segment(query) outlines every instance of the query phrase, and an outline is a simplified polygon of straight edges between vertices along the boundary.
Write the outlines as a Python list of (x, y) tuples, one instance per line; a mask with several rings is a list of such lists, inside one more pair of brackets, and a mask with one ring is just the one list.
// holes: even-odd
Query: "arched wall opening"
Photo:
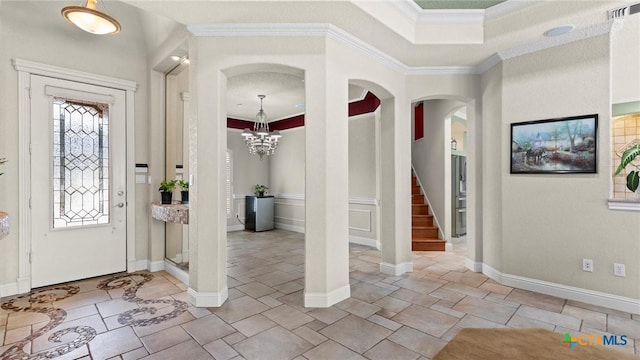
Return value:
[[(373, 81), (362, 79), (348, 79), (349, 85), (356, 85), (374, 94), (379, 100), (379, 106), (374, 113), (373, 121), (374, 131), (373, 139), (375, 192), (376, 206), (375, 219), (377, 240), (380, 245), (380, 272), (397, 275), (413, 270), (410, 255), (411, 240), (410, 233), (410, 224), (405, 215), (399, 222), (398, 213), (403, 210), (410, 214), (410, 197), (403, 198), (398, 196), (398, 182), (406, 179), (407, 184), (403, 184), (399, 187), (409, 187), (409, 177), (399, 172), (398, 157), (402, 156), (398, 150), (397, 145), (400, 140), (397, 128), (397, 117), (396, 108), (398, 99), (386, 88)], [(397, 236), (398, 232), (405, 236)], [(349, 185), (352, 186), (352, 178)]]
[(412, 144), (412, 163), (416, 172), (427, 178), (420, 181), (431, 183), (435, 189), (427, 190), (427, 195), (430, 199), (439, 222), (442, 238), (447, 240), (447, 250), (453, 250), (451, 243), (455, 230), (453, 212), (459, 204), (455, 204), (455, 186), (460, 186), (459, 181), (454, 185), (451, 178), (452, 170), (452, 155), (461, 155), (458, 151), (452, 149), (452, 118), (459, 109), (466, 108), (466, 136), (464, 143), (466, 166), (465, 196), (466, 202), (466, 266), (474, 271), (482, 271), (478, 265), (482, 260), (481, 213), (481, 189), (479, 185), (481, 180), (481, 149), (479, 140), (480, 128), (477, 119), (476, 101), (468, 97), (456, 95), (431, 95), (414, 99), (411, 104), (422, 103), (426, 112), (431, 109), (430, 116), (425, 115), (424, 126), (425, 136), (430, 136), (428, 140), (422, 139), (414, 140)]

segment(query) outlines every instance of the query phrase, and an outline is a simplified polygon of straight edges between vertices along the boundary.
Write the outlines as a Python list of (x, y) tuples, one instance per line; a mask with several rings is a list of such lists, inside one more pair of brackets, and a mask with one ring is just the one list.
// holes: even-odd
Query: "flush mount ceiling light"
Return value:
[(97, 0), (87, 0), (85, 6), (68, 6), (62, 9), (61, 13), (68, 22), (87, 32), (100, 35), (105, 34), (113, 34), (118, 33), (121, 29), (119, 22), (112, 17), (100, 11), (96, 10)]
[(263, 95), (258, 95), (260, 102), (260, 109), (256, 116), (256, 120), (254, 123), (253, 130), (246, 128), (241, 134), (245, 141), (245, 142), (249, 149), (249, 153), (253, 155), (259, 155), (261, 161), (264, 155), (270, 155), (274, 154), (278, 144), (279, 139), (281, 136), (278, 130), (271, 132), (269, 130), (269, 125), (267, 121), (267, 116), (263, 109), (263, 99), (267, 96)]
[(563, 35), (572, 31), (575, 29), (575, 25), (565, 25), (557, 27), (548, 30), (544, 32), (544, 36), (551, 37)]

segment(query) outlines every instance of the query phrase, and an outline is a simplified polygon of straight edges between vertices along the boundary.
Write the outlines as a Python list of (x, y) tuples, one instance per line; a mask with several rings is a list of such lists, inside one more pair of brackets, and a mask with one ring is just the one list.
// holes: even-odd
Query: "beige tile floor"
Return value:
[(304, 260), (303, 235), (281, 230), (261, 233), (238, 232), (229, 234), (228, 247), (229, 300), (220, 308), (193, 308), (186, 303), (186, 286), (165, 272), (115, 275), (120, 278), (110, 281), (113, 276), (70, 283), (69, 288), (36, 292), (29, 297), (2, 298), (3, 307), (0, 311), (0, 359), (35, 358), (80, 359), (297, 359), (430, 359), (463, 327), (483, 327), (544, 328), (563, 333), (580, 334), (626, 334), (631, 341), (619, 350), (640, 354), (640, 316), (503, 286), (480, 274), (465, 270), (461, 246), (451, 253), (417, 252), (413, 254), (414, 272), (396, 278), (379, 273), (380, 252), (358, 245), (350, 247), (350, 275), (352, 297), (327, 309), (303, 308)]

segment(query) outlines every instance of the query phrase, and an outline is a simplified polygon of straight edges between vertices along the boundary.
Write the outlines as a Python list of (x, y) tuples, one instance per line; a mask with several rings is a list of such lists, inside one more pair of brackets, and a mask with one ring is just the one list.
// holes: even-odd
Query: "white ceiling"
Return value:
[(274, 72), (258, 72), (234, 76), (227, 79), (227, 112), (229, 117), (247, 120), (253, 120), (260, 107), (260, 101), (257, 95), (262, 94), (267, 96), (262, 103), (269, 122), (299, 114), (304, 113), (305, 95), (303, 78), (298, 76)]
[[(227, 100), (226, 104), (228, 117), (245, 120), (253, 121), (260, 107), (259, 94), (267, 95), (263, 103), (263, 108), (267, 115), (269, 123), (304, 113), (305, 109), (305, 85), (303, 76), (276, 72), (264, 71), (232, 76), (227, 79)], [(349, 101), (361, 100), (366, 93), (363, 88), (353, 85), (349, 85)]]

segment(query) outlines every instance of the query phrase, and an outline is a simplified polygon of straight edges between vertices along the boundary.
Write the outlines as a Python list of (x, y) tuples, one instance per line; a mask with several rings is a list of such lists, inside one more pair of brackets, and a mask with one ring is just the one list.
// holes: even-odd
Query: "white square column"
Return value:
[(324, 71), (306, 71), (306, 88), (305, 141), (306, 139), (305, 168), (306, 185), (305, 194), (305, 285), (304, 303), (306, 307), (328, 307), (349, 297), (350, 293), (349, 278), (349, 260), (348, 157), (348, 108), (345, 102), (348, 97), (348, 88), (346, 80), (339, 80)]
[(411, 117), (409, 113), (410, 105), (406, 105), (406, 111), (395, 104), (395, 99), (391, 98), (381, 101), (380, 132), (381, 171), (380, 180), (381, 201), (380, 206), (380, 236), (382, 257), (380, 267), (380, 271), (384, 273), (397, 276), (413, 270), (411, 256)]
[(213, 58), (205, 56), (201, 59), (197, 53), (215, 54), (202, 39), (193, 39), (190, 44), (191, 116), (189, 123), (189, 167), (193, 182), (190, 187), (189, 252), (189, 280), (188, 299), (194, 305), (200, 307), (220, 307), (228, 297), (227, 278), (227, 219), (225, 205), (226, 191), (225, 160), (227, 144), (226, 111), (224, 103), (224, 90), (226, 86), (226, 77), (219, 71)]

